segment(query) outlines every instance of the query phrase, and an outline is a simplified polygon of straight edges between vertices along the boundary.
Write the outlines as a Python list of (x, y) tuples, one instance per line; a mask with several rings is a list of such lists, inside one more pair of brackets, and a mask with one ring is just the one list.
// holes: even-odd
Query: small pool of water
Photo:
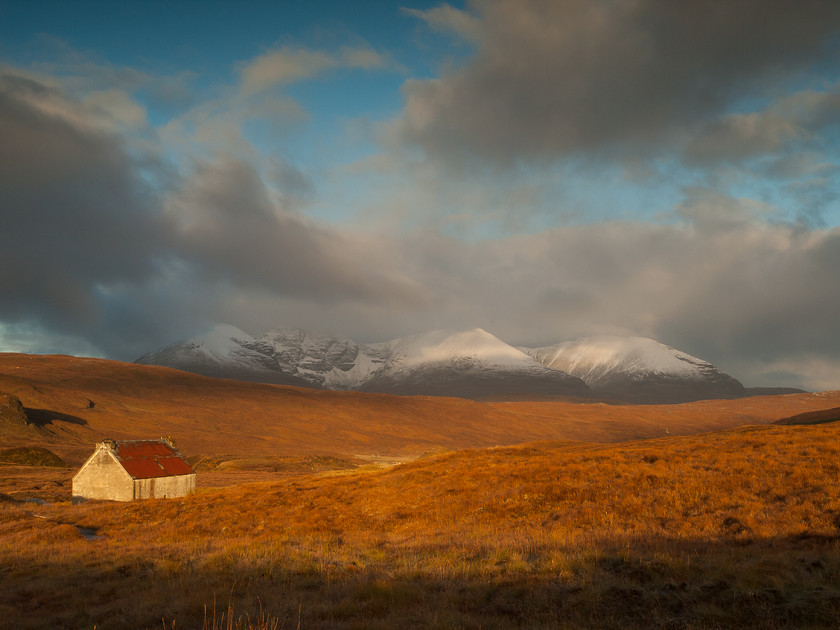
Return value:
[(77, 525), (75, 526), (79, 532), (84, 539), (90, 541), (94, 541), (99, 540), (104, 538), (104, 536), (98, 534), (98, 528), (85, 527)]
[(73, 525), (84, 539), (90, 541), (98, 541), (106, 537), (98, 533), (99, 529), (98, 527), (87, 527), (65, 521), (60, 520), (47, 516), (37, 514), (27, 511), (27, 514), (32, 517), (41, 519), (60, 524), (68, 524)]

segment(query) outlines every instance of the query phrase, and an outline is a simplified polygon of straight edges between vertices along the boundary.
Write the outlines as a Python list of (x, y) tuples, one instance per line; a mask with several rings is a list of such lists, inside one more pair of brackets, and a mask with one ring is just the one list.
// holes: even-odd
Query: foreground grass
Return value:
[[(186, 499), (117, 504), (102, 502), (35, 506), (7, 501), (0, 505), (0, 619), (17, 628), (207, 628), (207, 606), (225, 611), (224, 627), (333, 628), (498, 628), (613, 627), (617, 628), (836, 627), (840, 614), (840, 427), (830, 424), (805, 427), (757, 427), (692, 438), (673, 438), (606, 446), (555, 443), (451, 453), (382, 471), (325, 476), (300, 476), (269, 483), (208, 490)], [(100, 536), (96, 541), (82, 538), (77, 525)]]

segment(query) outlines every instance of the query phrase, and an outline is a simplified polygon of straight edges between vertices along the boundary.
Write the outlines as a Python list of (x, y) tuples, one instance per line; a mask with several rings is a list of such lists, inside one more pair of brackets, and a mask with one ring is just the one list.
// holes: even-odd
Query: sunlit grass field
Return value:
[[(388, 468), (283, 475), (264, 473), (273, 481), (239, 483), (231, 471), (228, 487), (203, 487), (192, 497), (129, 503), (69, 503), (69, 469), (0, 465), (0, 626), (12, 628), (512, 628), (836, 628), (840, 620), (840, 425), (834, 423), (811, 426), (760, 426), (690, 437), (671, 437), (608, 445), (555, 442), (451, 452)], [(20, 502), (37, 496), (52, 502), (44, 505)]]

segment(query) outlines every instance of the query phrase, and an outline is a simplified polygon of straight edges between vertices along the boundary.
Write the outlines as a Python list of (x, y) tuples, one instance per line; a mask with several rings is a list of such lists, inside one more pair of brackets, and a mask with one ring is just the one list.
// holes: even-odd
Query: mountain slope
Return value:
[(256, 341), (254, 349), (272, 357), (278, 369), (295, 376), (311, 385), (327, 389), (338, 390), (354, 389), (367, 379), (369, 375), (383, 364), (385, 358), (369, 346), (359, 344), (350, 339), (326, 336), (317, 336), (300, 329), (277, 329), (268, 332)]
[(388, 357), (381, 369), (372, 374), (358, 389), (362, 391), (409, 395), (454, 396), (474, 399), (520, 395), (588, 396), (589, 390), (583, 381), (558, 370), (547, 367), (522, 352), (481, 329), (461, 332), (433, 331), (371, 346), (379, 355)]
[(714, 398), (731, 398), (745, 396), (745, 391), (741, 383), (707, 362), (648, 338), (633, 337), (601, 336), (560, 343), (546, 347), (522, 350), (543, 364), (581, 378), (594, 392), (629, 402), (646, 403), (675, 403)]
[(377, 352), (350, 339), (312, 335), (300, 329), (275, 329), (256, 339), (233, 326), (218, 325), (209, 332), (140, 357), (136, 363), (169, 367), (208, 376), (256, 382), (261, 382), (340, 390), (354, 389), (385, 361)]

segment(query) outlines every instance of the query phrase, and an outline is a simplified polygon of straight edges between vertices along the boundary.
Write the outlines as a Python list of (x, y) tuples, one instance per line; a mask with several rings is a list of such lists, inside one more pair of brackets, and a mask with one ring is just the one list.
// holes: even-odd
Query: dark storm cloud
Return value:
[(399, 141), (420, 146), (429, 156), (458, 163), (474, 155), (503, 164), (518, 160), (549, 159), (584, 151), (629, 148), (642, 153), (694, 125), (717, 118), (738, 97), (774, 97), (791, 75), (823, 59), (829, 43), (837, 44), (840, 4), (832, 0), (790, 1), (715, 0), (707, 2), (679, 2), (652, 0), (590, 2), (586, 0), (483, 0), (472, 5), (480, 20), (477, 53), (464, 67), (447, 72), (439, 80), (413, 80), (404, 85), (405, 111), (392, 130)]
[(35, 316), (51, 322), (65, 322), (69, 325), (90, 325), (97, 319), (97, 292), (100, 288), (122, 283), (143, 283), (155, 270), (154, 262), (165, 227), (157, 210), (154, 197), (135, 173), (131, 160), (117, 138), (88, 124), (81, 112), (54, 90), (22, 76), (7, 74), (0, 77), (0, 240), (0, 317), (12, 319)]

